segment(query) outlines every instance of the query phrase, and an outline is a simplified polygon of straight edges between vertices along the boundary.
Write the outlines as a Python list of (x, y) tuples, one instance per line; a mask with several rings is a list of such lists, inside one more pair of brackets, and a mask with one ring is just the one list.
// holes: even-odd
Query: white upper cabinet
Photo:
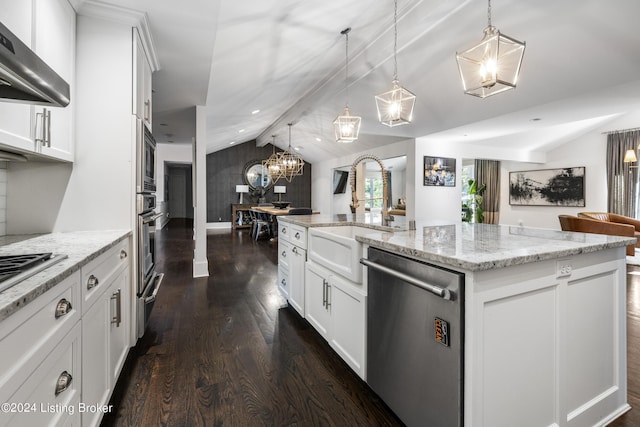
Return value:
[(73, 161), (74, 145), (74, 123), (73, 118), (75, 70), (75, 43), (76, 13), (67, 0), (34, 0), (34, 39), (33, 48), (36, 53), (70, 85), (71, 93), (71, 103), (65, 107), (34, 107), (35, 115), (33, 120), (35, 147), (37, 152), (62, 160)]
[[(33, 151), (34, 145), (31, 133), (32, 106), (0, 99), (0, 148), (7, 147), (15, 147), (25, 151)], [(30, 46), (32, 41), (31, 33), (32, 25), (32, 1), (17, 1), (6, 4), (0, 10), (0, 21), (13, 33), (23, 41), (26, 45)]]
[(133, 113), (144, 122), (148, 129), (152, 131), (152, 70), (139, 35), (137, 28), (133, 28), (133, 50), (134, 54), (133, 73), (133, 83), (134, 87), (133, 94)]
[(51, 158), (66, 161), (73, 161), (74, 151), (74, 114), (73, 109), (75, 93), (75, 52), (76, 16), (75, 11), (67, 0), (32, 0), (26, 1), (12, 2), (0, 10), (0, 21), (24, 43), (36, 52), (38, 56), (62, 77), (70, 85), (71, 103), (65, 107), (48, 107), (30, 105), (23, 103), (10, 102), (0, 99), (0, 149), (30, 153), (38, 153)]

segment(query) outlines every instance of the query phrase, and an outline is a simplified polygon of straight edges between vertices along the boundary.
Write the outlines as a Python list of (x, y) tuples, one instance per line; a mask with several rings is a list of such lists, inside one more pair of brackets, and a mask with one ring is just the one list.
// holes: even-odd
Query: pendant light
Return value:
[(349, 63), (348, 56), (348, 35), (352, 28), (349, 27), (340, 32), (345, 35), (346, 43), (346, 57), (345, 76), (346, 104), (343, 113), (336, 118), (334, 122), (334, 126), (336, 142), (341, 143), (350, 143), (358, 139), (359, 132), (361, 121), (361, 117), (351, 115), (348, 106), (348, 67)]
[(275, 135), (272, 135), (272, 155), (262, 162), (263, 169), (266, 169), (269, 173), (274, 183), (280, 178), (282, 177), (282, 169), (280, 163), (280, 157), (275, 151)]
[(284, 177), (290, 183), (294, 177), (303, 175), (303, 168), (305, 163), (300, 155), (295, 152), (291, 147), (291, 129), (292, 123), (289, 123), (289, 142), (288, 149), (279, 153), (279, 165), (281, 172), (281, 177)]
[(391, 90), (375, 97), (378, 115), (380, 123), (391, 127), (411, 123), (413, 116), (413, 112), (416, 96), (411, 92), (399, 85), (397, 73), (397, 0), (394, 0), (394, 76)]
[(456, 55), (457, 62), (465, 93), (482, 98), (497, 94), (516, 87), (518, 77), (525, 49), (525, 43), (502, 34), (491, 24), (491, 0), (488, 0), (488, 25), (484, 31), (484, 36), (480, 43)]

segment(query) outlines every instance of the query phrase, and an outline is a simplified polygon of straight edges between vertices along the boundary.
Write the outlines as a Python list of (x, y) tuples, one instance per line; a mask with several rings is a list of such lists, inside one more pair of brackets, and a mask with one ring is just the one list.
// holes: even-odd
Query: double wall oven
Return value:
[(156, 271), (156, 241), (155, 237), (156, 221), (162, 214), (156, 213), (155, 156), (156, 143), (150, 131), (140, 119), (136, 119), (137, 137), (137, 197), (137, 279), (137, 334), (139, 338), (143, 336), (164, 275)]

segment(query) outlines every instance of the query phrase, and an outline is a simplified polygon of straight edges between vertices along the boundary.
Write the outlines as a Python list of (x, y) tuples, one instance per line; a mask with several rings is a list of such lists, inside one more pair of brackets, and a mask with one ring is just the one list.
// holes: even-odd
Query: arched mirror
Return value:
[(272, 178), (267, 168), (263, 168), (261, 160), (254, 160), (247, 163), (244, 168), (243, 177), (244, 182), (253, 190), (261, 187), (265, 190), (268, 190), (273, 184)]

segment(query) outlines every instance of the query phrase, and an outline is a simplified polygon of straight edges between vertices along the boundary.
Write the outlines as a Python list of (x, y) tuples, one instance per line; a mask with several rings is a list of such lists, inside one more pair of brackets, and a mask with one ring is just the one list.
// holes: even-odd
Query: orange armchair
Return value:
[[(623, 224), (630, 225), (634, 227), (634, 237), (640, 238), (640, 221), (633, 218), (617, 214), (604, 212), (578, 212), (578, 217), (591, 219), (617, 224)], [(636, 247), (640, 248), (640, 241), (637, 242)]]
[[(570, 231), (588, 233), (620, 236), (633, 237), (637, 237), (635, 229), (633, 225), (606, 221), (584, 217), (577, 217), (569, 215), (558, 215), (562, 231)], [(628, 245), (626, 249), (626, 254), (630, 256), (634, 256), (635, 252), (636, 245)]]

